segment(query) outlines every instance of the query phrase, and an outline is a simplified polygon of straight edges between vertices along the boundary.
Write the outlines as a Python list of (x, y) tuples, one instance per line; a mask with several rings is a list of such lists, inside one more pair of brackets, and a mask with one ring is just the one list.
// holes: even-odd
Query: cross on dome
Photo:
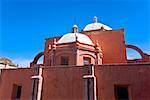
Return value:
[(74, 23), (73, 28), (77, 28), (79, 27), (75, 24)]
[(93, 19), (94, 23), (97, 23), (97, 17), (95, 15)]
[(72, 32), (74, 33), (78, 33), (78, 27), (75, 23), (75, 25), (73, 25)]

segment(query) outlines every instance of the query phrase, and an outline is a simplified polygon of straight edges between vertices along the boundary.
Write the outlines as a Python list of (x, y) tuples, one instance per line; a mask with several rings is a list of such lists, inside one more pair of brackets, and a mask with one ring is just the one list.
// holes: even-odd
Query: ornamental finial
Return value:
[(72, 31), (73, 33), (77, 33), (78, 31), (78, 26), (76, 25), (74, 25)]
[(95, 15), (93, 19), (94, 23), (97, 23), (97, 17)]

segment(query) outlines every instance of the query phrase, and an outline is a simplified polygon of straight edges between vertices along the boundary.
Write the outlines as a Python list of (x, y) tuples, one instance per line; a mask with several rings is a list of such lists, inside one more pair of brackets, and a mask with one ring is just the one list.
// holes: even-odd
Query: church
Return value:
[[(110, 27), (106, 25), (99, 22), (95, 16), (92, 23), (88, 24), (79, 32), (77, 25), (73, 25), (71, 33), (69, 32), (62, 36), (57, 37), (47, 38), (45, 42), (45, 46), (44, 50), (38, 53), (30, 64), (29, 68), (0, 69), (0, 100), (149, 100), (150, 98), (150, 63), (150, 55), (145, 53), (139, 48), (137, 46), (130, 44), (126, 44), (124, 36), (124, 29), (120, 29), (114, 30)], [(127, 59), (127, 54), (126, 49), (128, 48), (133, 49), (141, 55), (141, 58), (137, 59)], [(38, 65), (37, 61), (43, 56), (43, 63)]]

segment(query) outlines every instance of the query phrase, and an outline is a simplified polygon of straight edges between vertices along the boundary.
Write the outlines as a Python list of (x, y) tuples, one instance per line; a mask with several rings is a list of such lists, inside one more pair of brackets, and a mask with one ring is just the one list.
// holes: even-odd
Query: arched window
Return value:
[(69, 57), (65, 56), (61, 56), (61, 65), (69, 65)]
[(89, 57), (83, 57), (83, 63), (84, 65), (88, 65), (91, 64), (91, 58)]

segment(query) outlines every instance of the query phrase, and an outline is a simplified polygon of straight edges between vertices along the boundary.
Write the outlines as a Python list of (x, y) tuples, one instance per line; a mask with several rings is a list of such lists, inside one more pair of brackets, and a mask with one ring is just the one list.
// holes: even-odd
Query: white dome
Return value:
[(106, 30), (112, 30), (112, 28), (110, 28), (110, 27), (100, 23), (94, 23), (86, 25), (84, 29), (82, 30), (84, 31), (88, 31), (101, 29), (102, 27)]
[(111, 30), (113, 29), (108, 26), (101, 23), (99, 23), (98, 24), (97, 19), (96, 15), (93, 19), (94, 22), (85, 26), (86, 27), (82, 30), (84, 31), (88, 31), (101, 29), (103, 26), (104, 30)]
[(69, 33), (65, 35), (60, 38), (57, 43), (59, 44), (62, 43), (69, 43), (77, 41), (76, 40), (82, 43), (93, 45), (94, 45), (90, 38), (87, 36), (83, 34), (79, 33)]

